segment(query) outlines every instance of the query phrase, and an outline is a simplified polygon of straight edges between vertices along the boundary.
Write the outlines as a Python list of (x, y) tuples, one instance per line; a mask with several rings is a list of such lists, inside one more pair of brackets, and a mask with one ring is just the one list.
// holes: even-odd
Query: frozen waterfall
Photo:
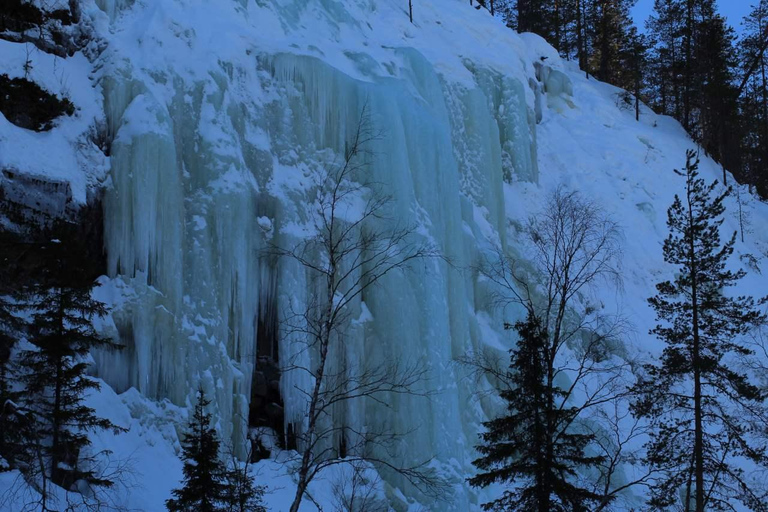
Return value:
[[(101, 82), (111, 138), (111, 177), (105, 201), (105, 227), (110, 276), (122, 280), (120, 305), (113, 314), (125, 351), (98, 355), (99, 375), (120, 392), (132, 386), (147, 396), (189, 404), (199, 384), (213, 396), (222, 434), (241, 446), (245, 439), (252, 379), (259, 343), (256, 326), (268, 300), (281, 311), (301, 306), (311, 292), (302, 269), (287, 262), (270, 263), (262, 255), (268, 241), (288, 248), (303, 236), (297, 227), (309, 222), (310, 174), (342, 152), (366, 104), (373, 128), (382, 135), (372, 142), (367, 176), (393, 196), (397, 220), (418, 225), (420, 236), (436, 245), (451, 263), (439, 260), (420, 263), (412, 274), (392, 274), (363, 297), (371, 317), (354, 328), (354, 342), (342, 357), (360, 361), (398, 359), (423, 362), (429, 368), (430, 386), (438, 393), (430, 400), (407, 396), (393, 397), (394, 410), (362, 401), (333, 420), (357, 426), (373, 425), (411, 432), (407, 453), (414, 463), (431, 457), (461, 484), (483, 410), (454, 359), (479, 348), (488, 326), (478, 321), (498, 316), (488, 305), (488, 287), (470, 269), (485, 255), (508, 242), (503, 183), (538, 180), (535, 99), (540, 96), (539, 86), (467, 61), (464, 70), (471, 80), (448, 81), (420, 51), (408, 47), (344, 52), (343, 61), (324, 58), (322, 50), (279, 51), (246, 42), (235, 26), (215, 44), (225, 51), (204, 51), (206, 35), (176, 25), (174, 7), (157, 5), (135, 19), (124, 3), (101, 2), (112, 20), (121, 15), (146, 29), (147, 38), (139, 37), (139, 50), (127, 43), (131, 34), (118, 33), (102, 59)], [(306, 376), (284, 372), (280, 384), (287, 422), (300, 428), (304, 420)], [(159, 57), (151, 68), (138, 62), (139, 57), (162, 46), (164, 55), (189, 54), (198, 67), (187, 67)], [(289, 338), (279, 340), (279, 359), (288, 360), (297, 349)], [(232, 2), (231, 11), (245, 17), (254, 4)], [(452, 510), (467, 510), (467, 496), (457, 496)], [(293, 7), (300, 13), (305, 4), (294, 0)], [(206, 7), (196, 6), (196, 15), (205, 15)]]

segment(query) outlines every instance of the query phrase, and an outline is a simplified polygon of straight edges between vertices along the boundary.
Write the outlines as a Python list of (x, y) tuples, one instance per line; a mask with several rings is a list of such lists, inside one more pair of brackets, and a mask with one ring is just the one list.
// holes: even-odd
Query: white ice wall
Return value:
[[(419, 237), (437, 246), (446, 258), (415, 263), (409, 274), (391, 274), (363, 297), (373, 319), (351, 328), (355, 338), (329, 364), (398, 359), (427, 365), (433, 398), (392, 396), (392, 409), (370, 402), (336, 409), (334, 421), (352, 426), (413, 432), (401, 447), (406, 464), (432, 459), (458, 488), (446, 510), (467, 510), (471, 499), (463, 484), (482, 411), (473, 395), (472, 382), (455, 364), (456, 358), (479, 348), (488, 332), (477, 317), (489, 318), (488, 289), (470, 269), (496, 246), (508, 244), (504, 183), (537, 182), (536, 121), (528, 75), (512, 76), (470, 60), (459, 60), (461, 80), (456, 80), (423, 52), (407, 45), (387, 46), (341, 37), (345, 31), (365, 32), (355, 7), (375, 17), (378, 6), (373, 2), (353, 3), (351, 12), (340, 2), (296, 1), (265, 6), (252, 2), (186, 2), (100, 4), (111, 20), (111, 43), (102, 58), (101, 82), (112, 143), (111, 178), (104, 206), (109, 273), (127, 284), (123, 305), (113, 314), (126, 349), (118, 354), (100, 354), (100, 375), (118, 390), (134, 386), (147, 396), (189, 403), (198, 384), (213, 393), (223, 435), (242, 443), (257, 343), (255, 328), (263, 280), (276, 278), (279, 311), (300, 310), (312, 292), (302, 269), (289, 261), (265, 267), (262, 251), (267, 239), (288, 248), (302, 237), (295, 227), (311, 222), (311, 175), (342, 152), (366, 107), (378, 138), (370, 143), (371, 157), (364, 179), (378, 183), (394, 198), (391, 215), (400, 223), (418, 226)], [(306, 407), (301, 391), (311, 384), (303, 374), (285, 373), (281, 383), (287, 422), (303, 424)], [(291, 359), (303, 346), (288, 338), (280, 340), (280, 360)], [(317, 48), (327, 34), (354, 49)], [(305, 38), (302, 43), (274, 42), (280, 34)], [(390, 483), (412, 493), (395, 475), (386, 475)], [(256, 220), (267, 216), (274, 229), (265, 231)], [(528, 69), (517, 56), (516, 69)]]

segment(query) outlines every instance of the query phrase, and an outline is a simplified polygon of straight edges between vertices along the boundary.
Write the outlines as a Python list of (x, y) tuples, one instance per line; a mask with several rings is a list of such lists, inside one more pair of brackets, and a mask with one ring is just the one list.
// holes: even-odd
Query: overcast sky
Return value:
[[(757, 0), (717, 0), (719, 11), (727, 17), (729, 22), (738, 33), (741, 29), (741, 23), (743, 19), (751, 10), (751, 6), (755, 4)], [(644, 30), (645, 21), (651, 13), (653, 8), (654, 0), (637, 0), (637, 4), (633, 9), (633, 15), (638, 26)]]

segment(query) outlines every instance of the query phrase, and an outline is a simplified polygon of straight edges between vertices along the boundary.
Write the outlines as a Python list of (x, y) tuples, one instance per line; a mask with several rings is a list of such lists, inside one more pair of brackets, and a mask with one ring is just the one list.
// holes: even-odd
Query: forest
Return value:
[(740, 182), (753, 185), (763, 198), (768, 197), (768, 87), (766, 80), (766, 48), (768, 44), (768, 1), (756, 0), (750, 13), (744, 20), (740, 37), (718, 9), (716, 0), (655, 0), (652, 14), (644, 27), (638, 28), (630, 15), (635, 0), (476, 0), (480, 4), (501, 17), (512, 30), (537, 33), (557, 49), (564, 58), (575, 60), (586, 74), (624, 89), (628, 95), (623, 99), (629, 109), (635, 108), (635, 100), (644, 102), (660, 114), (672, 116), (679, 121), (706, 153), (718, 161)]

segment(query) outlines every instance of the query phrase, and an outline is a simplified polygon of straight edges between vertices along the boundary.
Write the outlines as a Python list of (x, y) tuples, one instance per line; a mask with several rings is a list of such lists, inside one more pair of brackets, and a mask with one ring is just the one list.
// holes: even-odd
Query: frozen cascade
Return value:
[[(659, 279), (673, 277), (660, 252), (667, 233), (665, 212), (682, 183), (674, 172), (693, 143), (680, 124), (641, 105), (641, 119), (616, 105), (622, 90), (586, 76), (536, 34), (517, 34), (465, 0), (418, 0), (411, 23), (402, 0), (79, 0), (82, 33), (93, 36), (85, 50), (65, 58), (30, 50), (27, 44), (0, 40), (0, 67), (12, 77), (28, 76), (45, 89), (68, 96), (77, 109), (44, 134), (22, 129), (0, 115), (0, 195), (54, 215), (103, 194), (107, 274), (94, 292), (112, 311), (96, 328), (121, 339), (124, 350), (95, 353), (91, 370), (108, 383), (87, 399), (100, 415), (130, 429), (117, 437), (106, 431), (92, 436), (94, 453), (109, 450), (114, 460), (137, 460), (136, 491), (124, 489), (115, 500), (134, 510), (160, 510), (181, 476), (178, 442), (197, 385), (205, 387), (220, 434), (244, 456), (251, 425), (300, 430), (305, 427), (305, 391), (313, 384), (305, 372), (277, 370), (290, 362), (311, 364), (318, 355), (280, 327), (279, 319), (304, 310), (321, 285), (294, 261), (271, 257), (268, 245), (293, 246), (312, 234), (318, 202), (317, 180), (328, 166), (340, 163), (365, 105), (375, 138), (358, 180), (376, 183), (395, 200), (386, 216), (401, 226), (415, 226), (413, 240), (437, 247), (452, 263), (436, 258), (414, 262), (407, 273), (392, 273), (350, 305), (345, 342), (331, 349), (329, 372), (385, 365), (390, 362), (419, 363), (428, 368), (430, 399), (403, 395), (388, 397), (391, 408), (365, 401), (339, 403), (323, 421), (349, 430), (323, 447), (337, 452), (354, 450), (353, 428), (412, 432), (396, 448), (405, 464), (429, 460), (453, 486), (448, 501), (434, 502), (382, 467), (368, 473), (393, 510), (475, 511), (502, 489), (472, 489), (467, 483), (481, 422), (501, 411), (492, 380), (468, 374), (455, 360), (474, 351), (504, 357), (516, 334), (502, 328), (523, 316), (516, 307), (495, 308), (493, 285), (475, 267), (503, 250), (525, 268), (533, 254), (520, 230), (559, 185), (578, 191), (623, 225), (622, 292), (601, 285), (578, 299), (574, 316), (583, 308), (622, 316), (631, 326), (614, 354), (641, 362), (661, 352), (662, 345), (645, 334), (657, 321), (647, 301)], [(295, 485), (288, 453), (277, 452), (255, 465), (270, 510), (286, 510)], [(760, 296), (765, 292), (768, 243), (760, 231), (749, 233), (733, 250), (748, 274), (737, 294)], [(739, 230), (739, 207), (756, 227), (768, 223), (768, 208), (743, 187), (739, 199), (729, 198), (723, 230)], [(330, 469), (309, 488), (320, 507), (333, 509), (335, 484), (349, 479), (342, 465)], [(705, 156), (700, 167), (705, 180), (721, 179), (724, 169)], [(627, 507), (642, 507), (646, 492), (642, 488), (625, 496)], [(13, 472), (0, 473), (0, 491), (20, 481)], [(367, 192), (350, 199), (352, 219)], [(8, 501), (0, 509), (14, 511), (24, 508)]]
[[(409, 396), (392, 396), (393, 410), (372, 403), (336, 411), (333, 421), (361, 428), (364, 424), (413, 432), (404, 451), (413, 463), (434, 457), (456, 484), (462, 483), (483, 410), (453, 360), (483, 345), (483, 328), (477, 318), (489, 316), (486, 285), (467, 269), (507, 239), (503, 183), (537, 180), (536, 122), (528, 83), (469, 62), (463, 63), (474, 84), (451, 82), (419, 51), (408, 47), (389, 49), (386, 67), (366, 53), (347, 52), (344, 70), (316, 54), (269, 51), (224, 38), (221, 52), (202, 53), (206, 72), (182, 68), (169, 61), (149, 69), (132, 62), (130, 47), (121, 49), (119, 33), (105, 55), (101, 81), (108, 126), (113, 137), (111, 182), (104, 205), (109, 274), (123, 280), (122, 306), (113, 313), (126, 350), (97, 356), (101, 376), (121, 392), (132, 385), (147, 396), (189, 404), (199, 383), (214, 396), (222, 434), (242, 448), (257, 344), (256, 329), (262, 287), (275, 280), (279, 311), (300, 310), (312, 290), (301, 269), (289, 261), (278, 262), (274, 271), (262, 264), (262, 251), (268, 239), (286, 247), (296, 242), (309, 218), (310, 176), (344, 149), (366, 104), (373, 128), (382, 135), (372, 142), (367, 180), (381, 184), (395, 199), (391, 213), (400, 221), (419, 226), (418, 235), (439, 247), (454, 266), (438, 260), (417, 263), (407, 275), (392, 274), (354, 306), (361, 317), (366, 306), (371, 317), (351, 326), (355, 341), (329, 363), (334, 366), (372, 360), (424, 361), (430, 371), (429, 387), (439, 392), (431, 401)], [(176, 26), (171, 6), (156, 6), (140, 21), (149, 33), (167, 29), (176, 35), (167, 54), (194, 51), (194, 35)], [(302, 427), (305, 397), (296, 389), (311, 385), (303, 374), (285, 373), (281, 382), (286, 422)], [(301, 347), (290, 338), (279, 340), (280, 360), (288, 360)], [(103, 2), (102, 7), (113, 21), (129, 2)], [(467, 510), (471, 497), (457, 494), (452, 510)], [(406, 484), (387, 474), (390, 483), (408, 492)], [(235, 1), (230, 8), (239, 13), (243, 6)]]

